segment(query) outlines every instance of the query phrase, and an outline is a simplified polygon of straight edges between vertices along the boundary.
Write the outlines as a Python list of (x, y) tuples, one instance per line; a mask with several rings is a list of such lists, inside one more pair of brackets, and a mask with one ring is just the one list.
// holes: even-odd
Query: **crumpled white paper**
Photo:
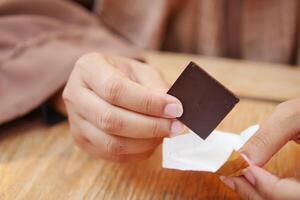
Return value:
[(239, 135), (237, 134), (215, 130), (204, 140), (199, 137), (195, 133), (191, 132), (171, 138), (165, 138), (163, 142), (163, 168), (197, 171), (216, 172), (227, 160), (230, 156), (233, 150), (239, 150), (253, 134), (257, 131), (259, 127), (257, 124), (248, 128)]

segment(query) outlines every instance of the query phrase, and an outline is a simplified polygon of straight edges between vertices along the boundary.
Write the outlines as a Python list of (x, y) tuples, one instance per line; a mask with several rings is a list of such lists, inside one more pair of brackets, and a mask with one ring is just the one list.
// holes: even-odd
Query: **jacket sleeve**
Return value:
[(0, 124), (11, 120), (27, 113), (41, 104), (64, 85), (72, 69), (75, 62), (82, 54), (93, 51), (129, 56), (135, 56), (136, 52), (129, 42), (119, 36), (115, 35), (106, 29), (104, 25), (99, 22), (96, 17), (76, 4), (69, 1), (55, 0), (11, 0), (0, 3)]

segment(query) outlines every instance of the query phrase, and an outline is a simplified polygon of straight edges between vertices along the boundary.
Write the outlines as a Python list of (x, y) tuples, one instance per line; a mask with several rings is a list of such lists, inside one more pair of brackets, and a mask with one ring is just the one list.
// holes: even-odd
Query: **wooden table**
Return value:
[[(0, 199), (131, 199), (142, 200), (155, 199), (238, 199), (237, 195), (225, 187), (214, 174), (194, 172), (186, 172), (161, 169), (161, 149), (158, 149), (150, 159), (137, 163), (114, 163), (91, 158), (75, 146), (69, 133), (67, 124), (65, 123), (49, 128), (42, 123), (40, 119), (25, 119), (0, 128)], [(268, 117), (278, 102), (300, 95), (300, 70), (271, 64), (241, 61), (164, 53), (145, 53), (146, 60), (150, 63), (159, 67), (170, 84), (174, 81), (183, 68), (190, 60), (194, 60), (202, 66), (210, 73), (243, 98), (233, 111), (223, 121), (218, 128), (226, 131), (239, 132), (250, 125), (261, 122)], [(269, 170), (281, 176), (294, 176), (300, 179), (300, 163), (299, 159), (300, 149), (296, 144), (290, 143), (275, 156), (267, 166)]]

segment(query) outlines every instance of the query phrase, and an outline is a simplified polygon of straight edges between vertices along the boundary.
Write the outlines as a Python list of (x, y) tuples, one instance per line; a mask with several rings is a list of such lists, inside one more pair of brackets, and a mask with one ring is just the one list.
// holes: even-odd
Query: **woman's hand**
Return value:
[(241, 152), (249, 162), (250, 166), (249, 168), (243, 171), (244, 175), (243, 177), (237, 177), (233, 178), (225, 177), (221, 178), (226, 185), (233, 189), (244, 199), (254, 200), (258, 199), (279, 200), (287, 200), (300, 199), (300, 183), (291, 179), (281, 179), (271, 174), (258, 166), (262, 166), (278, 151), (289, 141), (292, 140), (300, 144), (300, 99), (290, 100), (279, 105), (269, 119), (263, 124), (257, 132), (244, 146), (241, 150)]
[(67, 110), (71, 131), (77, 144), (89, 153), (107, 159), (119, 161), (144, 158), (150, 155), (157, 145), (161, 143), (163, 137), (175, 135), (182, 133), (184, 126), (174, 118), (181, 116), (183, 109), (179, 100), (172, 96), (166, 94), (167, 86), (157, 70), (153, 67), (125, 58), (106, 56), (96, 53), (91, 53), (80, 58), (77, 62), (64, 90), (63, 95)]
[(253, 165), (243, 171), (244, 176), (242, 177), (222, 178), (223, 182), (232, 189), (236, 191), (242, 199), (249, 200), (300, 200), (300, 183), (293, 179), (288, 179), (286, 178), (282, 179), (275, 176), (268, 172), (262, 168)]

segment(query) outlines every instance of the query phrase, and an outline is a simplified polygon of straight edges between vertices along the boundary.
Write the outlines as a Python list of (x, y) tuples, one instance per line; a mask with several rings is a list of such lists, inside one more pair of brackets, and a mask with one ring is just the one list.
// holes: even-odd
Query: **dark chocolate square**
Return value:
[(196, 64), (191, 62), (185, 69), (167, 93), (178, 98), (182, 102), (184, 111), (182, 116), (177, 119), (185, 124), (189, 128), (203, 139), (206, 139), (209, 135), (218, 125), (239, 101), (239, 99), (230, 91)]

